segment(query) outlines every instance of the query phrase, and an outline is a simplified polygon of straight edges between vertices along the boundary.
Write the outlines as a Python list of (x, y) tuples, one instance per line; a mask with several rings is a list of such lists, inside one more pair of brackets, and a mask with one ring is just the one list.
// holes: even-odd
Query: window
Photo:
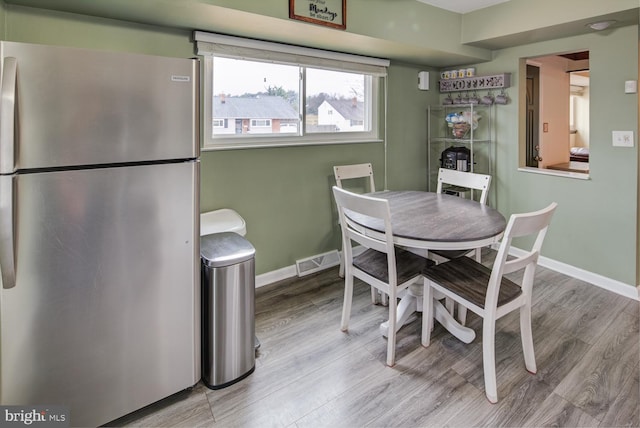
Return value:
[[(204, 149), (233, 148), (311, 144), (329, 144), (380, 141), (381, 127), (379, 123), (382, 91), (381, 80), (385, 77), (388, 61), (351, 55), (206, 33), (195, 32), (199, 55), (204, 55), (204, 100), (205, 128)], [(236, 124), (229, 128), (228, 122)]]
[(267, 119), (252, 119), (251, 122), (251, 126), (255, 128), (256, 127), (265, 127), (270, 128), (271, 126), (271, 120)]

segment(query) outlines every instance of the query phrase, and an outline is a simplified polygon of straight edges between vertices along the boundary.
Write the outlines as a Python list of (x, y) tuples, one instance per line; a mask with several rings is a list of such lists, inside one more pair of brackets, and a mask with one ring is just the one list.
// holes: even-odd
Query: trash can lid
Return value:
[(229, 266), (247, 261), (253, 258), (255, 254), (255, 250), (251, 243), (239, 234), (232, 232), (222, 232), (206, 235), (201, 237), (201, 246), (200, 251), (202, 262), (206, 265), (213, 268)]

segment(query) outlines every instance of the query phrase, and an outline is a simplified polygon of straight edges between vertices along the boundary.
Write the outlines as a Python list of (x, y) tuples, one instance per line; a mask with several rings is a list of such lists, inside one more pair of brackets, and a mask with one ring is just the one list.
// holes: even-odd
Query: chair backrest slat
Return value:
[(363, 178), (367, 179), (369, 188), (367, 192), (375, 192), (375, 185), (372, 164), (370, 163), (364, 163), (362, 164), (358, 164), (334, 166), (334, 174), (337, 186), (343, 188), (342, 180), (347, 180), (359, 178)]
[(481, 191), (480, 203), (485, 204), (488, 196), (488, 192), (491, 181), (491, 176), (489, 175), (461, 171), (444, 168), (440, 168), (438, 174), (437, 193), (442, 193), (443, 189), (443, 184), (447, 184)]
[(351, 240), (356, 242), (366, 248), (369, 248), (385, 253), (387, 252), (387, 246), (385, 241), (382, 241), (366, 235), (363, 233), (356, 230), (351, 227), (351, 223), (347, 218), (347, 224), (349, 224), (347, 231), (347, 235)]

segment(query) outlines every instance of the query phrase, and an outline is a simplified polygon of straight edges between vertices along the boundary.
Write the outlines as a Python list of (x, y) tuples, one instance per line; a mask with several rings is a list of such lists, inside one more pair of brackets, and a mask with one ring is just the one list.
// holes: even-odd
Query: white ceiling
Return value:
[(418, 1), (440, 8), (459, 13), (465, 13), (491, 6), (497, 4), (506, 2), (510, 0), (418, 0)]

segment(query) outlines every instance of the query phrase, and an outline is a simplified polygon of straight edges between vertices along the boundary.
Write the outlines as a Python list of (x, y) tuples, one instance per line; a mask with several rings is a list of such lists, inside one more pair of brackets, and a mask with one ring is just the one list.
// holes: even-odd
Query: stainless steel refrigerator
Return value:
[(200, 378), (199, 153), (199, 65), (198, 60), (171, 58), (9, 42), (0, 43), (2, 62), (0, 120), (0, 266), (2, 282), (0, 297), (0, 403), (4, 405), (61, 405), (69, 409), (71, 426), (101, 425), (196, 384)]

